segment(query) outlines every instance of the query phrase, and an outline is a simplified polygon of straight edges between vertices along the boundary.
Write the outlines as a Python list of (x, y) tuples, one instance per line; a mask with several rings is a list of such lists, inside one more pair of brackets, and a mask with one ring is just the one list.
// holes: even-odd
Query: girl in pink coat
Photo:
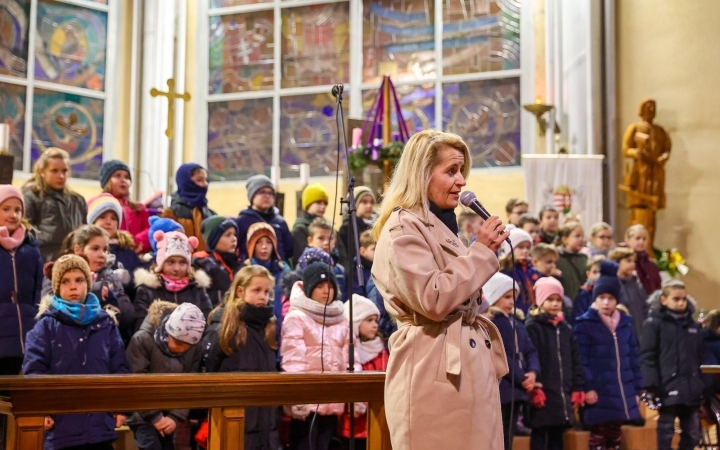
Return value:
[[(309, 264), (303, 275), (303, 281), (298, 281), (293, 287), (290, 299), (290, 310), (283, 322), (281, 333), (281, 367), (284, 371), (297, 373), (320, 372), (343, 372), (348, 366), (348, 353), (350, 333), (348, 322), (343, 313), (344, 309), (342, 302), (336, 299), (338, 288), (332, 269), (325, 263), (317, 261)], [(285, 407), (285, 412), (292, 417), (291, 426), (291, 447), (298, 450), (312, 449), (326, 450), (337, 429), (338, 417), (344, 413), (344, 404), (323, 404), (319, 405), (295, 405), (291, 407)], [(355, 371), (361, 371), (361, 365), (356, 362)], [(314, 418), (314, 426), (310, 426)]]

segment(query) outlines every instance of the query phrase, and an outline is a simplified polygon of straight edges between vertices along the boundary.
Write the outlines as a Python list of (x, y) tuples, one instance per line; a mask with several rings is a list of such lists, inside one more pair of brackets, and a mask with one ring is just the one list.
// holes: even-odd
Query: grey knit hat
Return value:
[(275, 193), (276, 189), (271, 180), (267, 176), (259, 174), (251, 177), (247, 180), (246, 185), (248, 196), (248, 200), (252, 203), (253, 198), (258, 191), (263, 188), (267, 187), (271, 188)]
[(129, 167), (124, 162), (117, 160), (110, 160), (102, 163), (100, 170), (99, 177), (101, 188), (105, 187), (107, 183), (114, 173), (120, 170), (126, 171), (132, 179), (132, 174)]

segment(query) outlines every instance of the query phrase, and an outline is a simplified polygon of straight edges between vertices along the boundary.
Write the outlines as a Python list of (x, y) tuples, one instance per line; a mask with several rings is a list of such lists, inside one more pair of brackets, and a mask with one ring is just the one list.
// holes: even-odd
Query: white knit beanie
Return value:
[(205, 327), (205, 317), (198, 307), (190, 303), (182, 303), (172, 312), (165, 324), (165, 329), (168, 334), (179, 341), (190, 345), (198, 343), (202, 337)]
[(509, 276), (499, 272), (491, 277), (482, 288), (483, 294), (491, 307), (493, 305), (509, 291), (513, 291), (513, 279)]
[[(533, 243), (532, 238), (528, 232), (520, 228), (514, 228), (510, 230), (508, 238), (512, 244), (513, 248), (516, 248), (520, 243), (524, 242), (528, 242), (532, 247)], [(501, 255), (506, 255), (510, 253), (510, 247), (507, 242), (503, 242), (501, 246)]]
[[(380, 311), (373, 301), (357, 294), (352, 294), (353, 310), (353, 332), (355, 337), (359, 337), (359, 327), (361, 322), (373, 315), (377, 315), (379, 320), (380, 315)], [(346, 302), (344, 305), (344, 317), (349, 320), (350, 316), (350, 302)]]

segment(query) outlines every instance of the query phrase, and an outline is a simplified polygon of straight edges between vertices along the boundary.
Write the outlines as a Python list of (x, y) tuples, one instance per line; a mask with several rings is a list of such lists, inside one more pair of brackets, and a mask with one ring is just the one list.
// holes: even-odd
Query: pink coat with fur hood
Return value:
[[(348, 321), (341, 314), (342, 320), (337, 323), (331, 325), (326, 321), (323, 338), (323, 327), (322, 320), (318, 321), (312, 314), (291, 305), (289, 313), (285, 317), (281, 331), (281, 369), (286, 372), (299, 373), (319, 372), (323, 371), (323, 364), (325, 372), (343, 372), (347, 370), (348, 364), (348, 353), (350, 333)], [(318, 407), (314, 405), (296, 405), (284, 408), (286, 413), (296, 419), (304, 419), (318, 408), (317, 413), (321, 415), (343, 415), (345, 404), (322, 404)], [(290, 302), (294, 306), (297, 301), (306, 302), (315, 302), (304, 295), (302, 282), (296, 282), (291, 291)], [(362, 371), (356, 351), (355, 358), (355, 371)], [(328, 309), (333, 306), (343, 309), (341, 302), (337, 301), (328, 305)], [(321, 345), (323, 341), (322, 361), (321, 365)]]

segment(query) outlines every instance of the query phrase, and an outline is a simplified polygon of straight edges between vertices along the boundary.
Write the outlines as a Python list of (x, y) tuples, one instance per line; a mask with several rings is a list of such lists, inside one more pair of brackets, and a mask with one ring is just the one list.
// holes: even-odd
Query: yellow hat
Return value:
[(308, 185), (303, 191), (302, 196), (302, 205), (304, 210), (307, 210), (310, 205), (316, 202), (321, 201), (329, 202), (329, 196), (327, 191), (322, 185), (318, 184)]

